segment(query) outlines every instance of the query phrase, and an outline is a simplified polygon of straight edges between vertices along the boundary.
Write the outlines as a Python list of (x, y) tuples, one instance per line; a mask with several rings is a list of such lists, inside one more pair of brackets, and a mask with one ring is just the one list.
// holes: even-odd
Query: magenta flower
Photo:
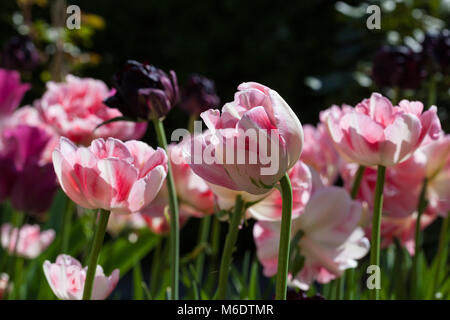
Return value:
[(29, 259), (33, 259), (37, 257), (53, 242), (55, 235), (54, 230), (46, 230), (41, 232), (39, 225), (23, 225), (20, 229), (11, 227), (11, 224), (8, 223), (1, 226), (1, 244), (3, 248), (11, 254), (12, 254)]
[[(57, 183), (52, 164), (47, 162), (43, 157), (49, 141), (50, 137), (45, 131), (39, 128), (23, 125), (18, 125), (17, 127), (4, 129), (0, 138), (0, 167), (2, 171), (0, 178), (0, 201), (9, 198), (13, 206), (18, 210), (30, 213), (40, 213), (46, 211), (50, 205), (57, 188)], [(30, 189), (30, 185), (35, 186)]]
[(53, 162), (58, 179), (63, 190), (73, 201), (84, 208), (93, 209), (102, 209), (117, 213), (133, 213), (142, 210), (155, 198), (163, 183), (167, 173), (167, 155), (161, 148), (155, 150), (143, 142), (132, 140), (125, 143), (113, 138), (94, 140), (89, 147), (76, 147), (68, 138), (62, 137), (59, 144), (53, 152)]
[(10, 115), (19, 105), (26, 91), (30, 88), (30, 84), (21, 83), (20, 79), (20, 75), (17, 71), (11, 70), (0, 69), (0, 118)]
[(47, 82), (47, 89), (42, 98), (37, 103), (37, 107), (44, 122), (52, 127), (58, 135), (66, 137), (78, 144), (89, 145), (92, 140), (99, 138), (113, 137), (121, 140), (138, 139), (145, 133), (146, 127), (146, 123), (135, 123), (127, 121), (118, 121), (103, 125), (96, 129), (97, 126), (106, 121), (115, 118), (123, 116), (121, 112), (116, 109), (109, 108), (102, 102), (110, 95), (110, 91), (102, 81), (88, 78), (79, 78), (72, 75), (68, 75), (64, 83)]
[(209, 130), (202, 134), (193, 136), (190, 153), (190, 164), (195, 173), (210, 183), (238, 191), (245, 191), (252, 194), (263, 194), (269, 192), (273, 187), (299, 159), (302, 150), (303, 140), (303, 134), (302, 127), (298, 118), (288, 105), (276, 91), (257, 83), (250, 82), (239, 85), (234, 101), (224, 105), (221, 112), (217, 110), (209, 110), (200, 114)]
[(420, 145), (426, 136), (436, 139), (440, 132), (440, 122), (436, 114), (437, 110), (435, 106), (424, 112), (422, 102), (412, 102), (405, 100), (400, 101), (399, 106), (393, 106), (388, 99), (377, 93), (373, 93), (370, 98), (364, 100), (353, 109), (346, 107), (339, 112), (334, 108), (323, 115), (323, 119), (327, 126), (331, 137), (337, 149), (346, 160), (367, 166), (383, 165), (389, 167), (407, 159)]
[[(49, 284), (53, 292), (59, 299), (66, 300), (81, 300), (83, 293), (86, 277), (87, 267), (83, 268), (80, 262), (69, 255), (62, 254), (57, 257), (55, 264), (47, 260), (45, 260), (43, 267), (44, 273)], [(91, 300), (104, 300), (109, 296), (116, 286), (119, 280), (119, 270), (115, 269), (109, 277), (105, 275), (101, 266), (97, 265), (94, 281)]]
[[(360, 203), (356, 201), (352, 201), (348, 193), (342, 188), (332, 186), (320, 188), (313, 193), (302, 214), (297, 218), (293, 219), (292, 224), (291, 239), (300, 231), (303, 233), (298, 243), (300, 253), (304, 258), (303, 268), (295, 275), (291, 275), (290, 280), (291, 284), (307, 291), (312, 281), (316, 280), (320, 283), (326, 283), (340, 276), (345, 269), (357, 267), (357, 260), (365, 256), (369, 249), (369, 242), (364, 236), (364, 232), (358, 225), (362, 211)], [(280, 225), (280, 221), (261, 221), (254, 225), (253, 233), (257, 249), (257, 255), (264, 268), (263, 272), (267, 276), (274, 276), (277, 271)]]

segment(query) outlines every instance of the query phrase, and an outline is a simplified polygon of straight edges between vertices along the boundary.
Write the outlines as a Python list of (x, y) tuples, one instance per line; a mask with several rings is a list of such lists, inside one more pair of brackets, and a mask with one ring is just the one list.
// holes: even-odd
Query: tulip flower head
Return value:
[(194, 75), (190, 75), (186, 84), (183, 88), (181, 92), (181, 98), (180, 107), (186, 111), (192, 114), (199, 114), (210, 109), (219, 106), (220, 100), (216, 92), (215, 85), (213, 81), (207, 78), (197, 74), (192, 74)]
[(423, 49), (423, 53), (430, 59), (435, 70), (441, 72), (445, 74), (450, 74), (450, 30), (445, 29), (440, 32), (436, 34), (427, 34), (422, 44)]
[[(364, 236), (364, 232), (358, 225), (362, 212), (361, 203), (352, 200), (347, 192), (341, 188), (332, 186), (318, 189), (311, 197), (302, 214), (292, 221), (291, 239), (295, 239), (298, 232), (303, 233), (298, 243), (300, 255), (304, 257), (304, 265), (297, 274), (291, 274), (290, 284), (307, 291), (312, 281), (316, 280), (320, 283), (326, 283), (340, 276), (345, 269), (357, 267), (357, 260), (365, 256), (369, 249), (369, 241)], [(274, 276), (277, 271), (277, 260), (279, 244), (280, 221), (261, 221), (254, 225), (253, 233), (257, 249), (257, 255), (264, 268), (263, 272), (267, 276)]]
[(142, 123), (137, 124), (129, 121), (116, 121), (97, 127), (106, 121), (123, 116), (123, 114), (117, 109), (108, 108), (102, 101), (110, 95), (110, 91), (103, 81), (87, 78), (79, 78), (72, 75), (67, 75), (65, 82), (57, 83), (51, 81), (47, 83), (47, 90), (39, 101), (36, 102), (36, 106), (40, 113), (42, 120), (54, 130), (60, 136), (64, 136), (78, 144), (89, 145), (92, 140), (99, 138), (113, 137), (121, 140), (140, 139), (145, 132), (146, 128), (146, 124)]
[(105, 104), (112, 108), (117, 108), (126, 116), (138, 120), (146, 120), (156, 118), (163, 118), (178, 101), (179, 97), (178, 85), (175, 71), (170, 71), (168, 75), (162, 70), (148, 64), (138, 62), (133, 60), (128, 60), (122, 70), (113, 75), (113, 85), (116, 90), (114, 95), (105, 100)]
[(209, 110), (200, 114), (209, 130), (192, 138), (191, 145), (187, 150), (189, 163), (194, 172), (210, 183), (238, 191), (245, 191), (252, 194), (261, 194), (268, 193), (279, 180), (295, 165), (301, 154), (303, 143), (303, 131), (299, 120), (289, 106), (277, 92), (258, 83), (250, 82), (239, 85), (234, 101), (224, 105), (221, 112), (217, 110)]
[(8, 223), (1, 226), (1, 243), (3, 248), (11, 254), (12, 254), (29, 259), (33, 259), (40, 255), (53, 241), (55, 236), (54, 230), (46, 230), (41, 232), (39, 225), (25, 225), (20, 228), (12, 228), (11, 224)]
[[(49, 284), (54, 294), (61, 300), (81, 300), (83, 293), (86, 277), (87, 267), (83, 268), (80, 262), (69, 255), (62, 254), (57, 257), (55, 264), (47, 260), (45, 260), (43, 267), (44, 273)], [(92, 300), (103, 300), (108, 297), (117, 285), (119, 278), (119, 270), (115, 269), (109, 277), (105, 275), (101, 266), (97, 265), (94, 281), (92, 295)]]
[[(189, 139), (184, 139), (180, 144), (170, 144), (167, 148), (175, 183), (176, 192), (179, 200), (180, 218), (180, 225), (182, 225), (187, 221), (189, 217), (202, 217), (213, 214), (214, 210), (214, 196), (209, 186), (204, 180), (194, 173), (190, 167), (186, 162), (183, 153), (183, 147)], [(141, 212), (150, 229), (156, 233), (165, 233), (169, 231), (169, 226), (166, 215), (169, 205), (169, 196), (166, 181), (155, 199), (145, 208)]]
[(388, 99), (377, 93), (373, 93), (369, 99), (365, 99), (354, 108), (344, 107), (339, 112), (336, 107), (325, 111), (322, 117), (328, 128), (332, 142), (345, 160), (367, 166), (375, 166), (379, 165), (390, 167), (407, 159), (421, 144), (427, 135), (433, 139), (438, 139), (440, 132), (440, 122), (437, 116), (437, 109), (434, 105), (428, 110), (424, 112), (422, 102), (401, 100), (398, 106), (393, 106)]
[(142, 210), (155, 198), (163, 183), (167, 173), (167, 155), (161, 148), (155, 150), (143, 142), (133, 140), (125, 142), (112, 138), (94, 140), (89, 147), (77, 147), (69, 139), (62, 137), (59, 144), (53, 152), (53, 162), (56, 174), (63, 190), (73, 201), (82, 207), (90, 209), (102, 209), (116, 213), (133, 213)]
[(340, 157), (333, 145), (326, 128), (324, 124), (321, 123), (316, 127), (309, 125), (304, 125), (303, 127), (305, 138), (305, 142), (301, 156), (301, 160), (306, 164), (312, 167), (319, 172), (323, 183), (326, 185), (333, 185), (337, 178), (338, 178)]

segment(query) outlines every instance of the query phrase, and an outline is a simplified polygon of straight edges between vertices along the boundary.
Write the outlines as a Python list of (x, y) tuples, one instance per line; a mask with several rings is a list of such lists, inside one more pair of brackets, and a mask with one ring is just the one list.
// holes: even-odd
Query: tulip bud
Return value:
[(209, 109), (215, 108), (220, 104), (220, 100), (216, 92), (215, 85), (213, 81), (207, 78), (197, 74), (191, 74), (189, 78), (181, 93), (181, 100), (180, 107), (186, 111), (193, 114), (199, 114)]
[(376, 54), (373, 61), (372, 74), (372, 78), (375, 84), (379, 87), (398, 87), (402, 89), (415, 89), (419, 87), (426, 74), (421, 57), (406, 46), (397, 46), (391, 47), (383, 46)]
[(28, 36), (13, 36), (4, 46), (1, 61), (2, 66), (8, 69), (13, 69), (23, 71), (31, 71), (36, 68), (39, 64), (39, 53), (36, 48), (34, 44)]
[(178, 87), (176, 75), (174, 71), (170, 71), (169, 75), (162, 70), (148, 64), (143, 64), (133, 60), (128, 60), (121, 71), (117, 72), (113, 77), (113, 86), (116, 90), (115, 95), (110, 97), (103, 102), (110, 107), (119, 109), (125, 116), (137, 119), (146, 120), (156, 118), (163, 118), (178, 101), (179, 97)]

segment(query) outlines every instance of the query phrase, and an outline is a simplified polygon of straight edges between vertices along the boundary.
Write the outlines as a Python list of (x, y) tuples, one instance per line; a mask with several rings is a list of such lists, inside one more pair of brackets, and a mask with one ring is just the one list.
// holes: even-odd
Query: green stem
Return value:
[(428, 102), (428, 108), (436, 104), (436, 96), (437, 82), (436, 75), (432, 75), (429, 81)]
[[(379, 164), (377, 172), (377, 178), (374, 201), (374, 206), (372, 228), (371, 250), (370, 257), (370, 265), (380, 266), (380, 237), (381, 221), (383, 205), (383, 195), (385, 176), (386, 168)], [(371, 300), (379, 300), (379, 289), (376, 288), (371, 290), (369, 295)]]
[(355, 176), (355, 179), (352, 186), (351, 193), (351, 197), (353, 200), (356, 199), (357, 196), (359, 191), (361, 182), (363, 177), (364, 172), (366, 167), (361, 165), (360, 165)]
[(99, 217), (99, 220), (94, 237), (94, 241), (91, 250), (84, 288), (83, 295), (83, 300), (90, 300), (94, 283), (94, 279), (96, 271), (98, 259), (99, 254), (102, 247), (108, 221), (109, 220), (110, 212), (101, 209)]
[(198, 114), (194, 113), (192, 113), (189, 118), (188, 123), (188, 129), (191, 134), (194, 133), (195, 126), (195, 122), (198, 118)]
[[(177, 197), (170, 160), (168, 162), (167, 184), (169, 197), (170, 219), (170, 233), (171, 255), (171, 300), (178, 300), (179, 294), (179, 289), (178, 285), (179, 281), (179, 219), (179, 213)], [(167, 141), (162, 121), (156, 117), (153, 121), (159, 144), (167, 153)]]
[(446, 248), (448, 240), (448, 236), (450, 224), (449, 222), (450, 218), (450, 211), (445, 219), (443, 219), (441, 227), (439, 244), (436, 259), (436, 268), (434, 281), (433, 288), (433, 296), (440, 288), (440, 274), (446, 261), (446, 257), (444, 253), (446, 252)]
[(393, 89), (393, 91), (392, 104), (395, 105), (398, 103), (400, 95), (400, 88), (398, 86), (394, 86)]
[(241, 195), (237, 195), (236, 200), (235, 207), (231, 219), (227, 236), (226, 237), (225, 244), (220, 265), (218, 289), (217, 293), (216, 300), (224, 300), (226, 297), (227, 288), (229, 271), (231, 266), (232, 260), (232, 256), (237, 238), (239, 230), (239, 226), (241, 222), (244, 210), (243, 201)]
[[(200, 232), (198, 242), (198, 246), (202, 246), (206, 244), (207, 244), (209, 233), (211, 222), (211, 216), (207, 216), (202, 219), (200, 227)], [(197, 283), (201, 283), (203, 273), (203, 269), (205, 260), (205, 250), (201, 250), (201, 251), (198, 255), (196, 262), (196, 267), (195, 269), (197, 277)]]
[[(353, 268), (345, 271), (344, 276), (343, 274), (344, 279), (339, 278), (336, 280), (338, 283), (337, 288), (339, 288), (339, 295), (337, 295), (337, 299), (341, 300), (343, 296), (344, 299), (354, 299), (354, 294), (353, 294), (355, 279), (354, 280), (355, 275), (355, 271)], [(356, 199), (358, 194), (366, 166), (360, 165), (356, 173), (351, 190), (351, 197), (353, 200)], [(343, 288), (341, 288), (346, 281), (347, 285), (344, 295), (342, 294)]]
[(67, 249), (68, 251), (69, 245), (70, 235), (71, 229), (71, 225), (74, 209), (74, 203), (69, 199), (67, 199), (67, 203), (66, 210), (64, 216), (62, 228), (61, 254), (62, 253), (64, 253), (68, 254)]
[(276, 284), (276, 300), (286, 300), (287, 283), (289, 259), (290, 240), (292, 217), (292, 211), (293, 201), (292, 188), (288, 174), (286, 174), (280, 181), (280, 188), (282, 199), (282, 212), (280, 236), (278, 260)]
[(427, 206), (426, 199), (426, 193), (428, 181), (425, 177), (421, 190), (417, 207), (417, 216), (415, 228), (415, 251), (412, 264), (412, 274), (411, 278), (412, 284), (411, 294), (413, 299), (415, 299), (417, 295), (417, 288), (418, 282), (417, 284), (418, 270), (418, 259), (420, 251), (422, 244), (422, 240), (420, 226), (421, 217)]

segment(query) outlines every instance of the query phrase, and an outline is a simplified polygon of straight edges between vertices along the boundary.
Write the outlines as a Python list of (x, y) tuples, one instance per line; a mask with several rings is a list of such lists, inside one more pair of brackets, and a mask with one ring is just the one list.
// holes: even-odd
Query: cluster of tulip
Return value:
[[(179, 90), (175, 71), (167, 73), (151, 65), (130, 61), (114, 75), (112, 91), (102, 81), (68, 75), (63, 83), (48, 82), (45, 94), (32, 105), (17, 108), (29, 85), (21, 83), (18, 72), (0, 69), (0, 201), (10, 203), (14, 210), (10, 220), (1, 227), (1, 244), (5, 252), (1, 267), (0, 297), (8, 295), (18, 297), (21, 281), (11, 282), (8, 277), (19, 271), (8, 268), (16, 258), (35, 259), (56, 239), (54, 230), (41, 231), (39, 225), (24, 224), (27, 215), (36, 216), (48, 210), (59, 187), (80, 209), (95, 210), (96, 224), (87, 267), (68, 254), (63, 246), (54, 263), (46, 260), (43, 264), (44, 274), (54, 294), (61, 299), (106, 299), (119, 282), (119, 269), (106, 276), (98, 261), (106, 231), (116, 235), (123, 227), (139, 228), (148, 227), (156, 234), (168, 234), (170, 238), (170, 298), (179, 299), (179, 229), (191, 216), (207, 220), (215, 213), (229, 222), (228, 232), (222, 253), (216, 298), (225, 300), (231, 262), (242, 220), (255, 219), (253, 232), (258, 258), (267, 277), (276, 275), (276, 299), (286, 299), (288, 285), (307, 291), (314, 281), (323, 284), (342, 277), (347, 269), (354, 269), (370, 249), (370, 265), (380, 265), (380, 250), (398, 239), (412, 255), (421, 250), (420, 239), (421, 231), (440, 215), (445, 218), (441, 240), (445, 247), (450, 205), (450, 136), (443, 133), (435, 105), (425, 109), (421, 102), (402, 100), (395, 104), (377, 92), (354, 106), (333, 106), (321, 112), (318, 126), (303, 125), (284, 99), (275, 91), (261, 84), (250, 82), (240, 84), (233, 100), (217, 111), (219, 100), (212, 81), (198, 75), (192, 75), (183, 90)], [(167, 144), (162, 120), (176, 104), (192, 114), (191, 122), (200, 115), (208, 129), (184, 136), (182, 142)], [(148, 123), (153, 123), (160, 147), (155, 149), (141, 141)], [(71, 220), (76, 219), (66, 210), (61, 238), (67, 239)], [(378, 298), (379, 290), (372, 290), (372, 298)], [(274, 162), (262, 161), (268, 153)], [(335, 186), (340, 175), (343, 187)], [(252, 130), (264, 134), (249, 135)], [(245, 161), (236, 160), (240, 153)]]

